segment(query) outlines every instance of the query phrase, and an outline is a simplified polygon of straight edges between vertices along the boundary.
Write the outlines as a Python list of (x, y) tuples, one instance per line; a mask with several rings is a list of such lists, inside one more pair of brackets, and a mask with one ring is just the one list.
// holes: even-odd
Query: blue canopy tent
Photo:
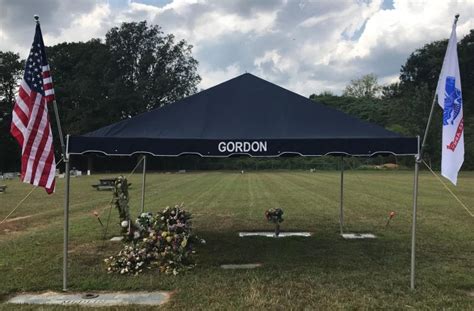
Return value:
[(294, 93), (250, 74), (247, 73), (171, 104), (107, 126), (81, 136), (73, 136), (68, 139), (67, 150), (68, 154), (82, 154), (90, 152), (97, 152), (112, 156), (120, 155), (147, 154), (158, 156), (176, 156), (188, 154), (194, 154), (204, 157), (225, 157), (236, 154), (245, 154), (255, 157), (275, 157), (285, 154), (292, 154), (304, 156), (318, 156), (332, 154), (363, 156), (372, 156), (378, 154), (413, 155), (417, 153), (417, 138), (407, 138), (376, 125), (363, 121)]
[[(228, 157), (234, 155), (247, 155), (253, 157), (278, 157), (284, 155), (315, 156), (332, 155), (369, 157), (377, 155), (419, 156), (419, 137), (405, 137), (376, 125), (355, 118), (335, 109), (323, 105), (250, 74), (246, 73), (223, 83), (168, 105), (110, 125), (84, 135), (67, 137), (66, 154), (65, 248), (64, 289), (67, 289), (67, 257), (69, 193), (69, 172), (71, 156), (92, 153), (100, 153), (110, 156), (129, 156), (137, 154), (166, 157), (173, 157), (192, 154), (204, 157)], [(416, 161), (415, 168), (415, 186), (412, 249), (412, 275), (414, 275), (414, 244), (418, 166)], [(341, 193), (340, 218), (341, 234), (343, 223), (343, 165), (341, 171)], [(145, 164), (142, 179), (145, 181)], [(142, 187), (142, 199), (145, 193)]]

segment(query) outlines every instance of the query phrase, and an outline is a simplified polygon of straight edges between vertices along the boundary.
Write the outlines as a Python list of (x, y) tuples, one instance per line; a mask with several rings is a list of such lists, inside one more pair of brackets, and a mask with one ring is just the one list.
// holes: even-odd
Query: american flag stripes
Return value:
[(18, 95), (13, 109), (11, 129), (10, 131), (22, 148), (21, 169), (21, 181), (32, 184), (36, 186), (44, 187), (49, 194), (53, 192), (55, 187), (55, 178), (56, 164), (54, 155), (53, 138), (50, 123), (47, 104), (54, 100), (54, 91), (49, 66), (47, 60), (41, 31), (39, 23), (37, 23), (34, 40), (28, 57), (26, 61), (25, 73), (19, 89)]

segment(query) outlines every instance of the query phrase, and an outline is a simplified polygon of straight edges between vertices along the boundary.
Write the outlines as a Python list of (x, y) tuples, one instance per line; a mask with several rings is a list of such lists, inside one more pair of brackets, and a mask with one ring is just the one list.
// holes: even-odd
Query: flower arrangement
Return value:
[(177, 205), (173, 207), (168, 207), (154, 216), (150, 213), (142, 213), (137, 219), (134, 224), (127, 224), (128, 229), (125, 235), (125, 244), (122, 250), (115, 256), (104, 259), (109, 273), (116, 272), (122, 274), (137, 274), (142, 272), (146, 269), (158, 268), (160, 272), (176, 275), (181, 271), (195, 267), (193, 255), (195, 254), (194, 245), (197, 243), (205, 244), (204, 240), (199, 238), (192, 233), (191, 220), (191, 214), (183, 209), (183, 205)]
[(277, 236), (278, 238), (280, 231), (280, 223), (284, 221), (283, 216), (282, 218), (284, 212), (283, 211), (281, 208), (272, 208), (265, 211), (265, 216), (268, 221), (274, 223), (275, 225), (275, 236)]

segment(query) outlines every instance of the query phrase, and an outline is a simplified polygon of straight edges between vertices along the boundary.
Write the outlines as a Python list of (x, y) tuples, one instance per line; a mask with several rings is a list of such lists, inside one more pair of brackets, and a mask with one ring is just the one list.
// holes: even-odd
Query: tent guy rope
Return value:
[[(22, 199), (20, 201), (15, 207), (0, 223), (1, 224), (2, 224), (15, 212), (18, 207), (20, 207), (23, 202), (39, 187), (35, 186), (34, 186), (30, 192)], [(60, 164), (63, 159), (59, 160), (61, 161), (58, 161), (57, 165)]]
[(37, 189), (37, 186), (34, 186), (28, 194), (21, 200), (20, 201), (15, 207), (0, 223), (1, 224), (3, 224), (15, 211), (34, 191), (35, 190)]
[(466, 205), (466, 204), (461, 201), (458, 196), (457, 197), (454, 193), (446, 184), (432, 169), (426, 162), (427, 161), (422, 160), (422, 161), (424, 164), (429, 170), (438, 180), (444, 187), (456, 200), (466, 211), (471, 217), (474, 217), (474, 215)]

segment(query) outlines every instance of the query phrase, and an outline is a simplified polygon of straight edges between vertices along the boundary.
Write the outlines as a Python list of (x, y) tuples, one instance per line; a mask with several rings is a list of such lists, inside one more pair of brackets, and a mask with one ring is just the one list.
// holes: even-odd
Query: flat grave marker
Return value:
[(108, 306), (139, 305), (160, 305), (166, 303), (169, 299), (170, 295), (168, 292), (158, 291), (152, 292), (109, 292), (105, 293), (97, 292), (96, 295), (87, 295), (84, 293), (63, 293), (49, 292), (38, 294), (20, 294), (8, 300), (7, 303), (16, 304), (29, 304), (52, 305), (74, 305), (97, 306)]
[(312, 236), (312, 232), (280, 232), (278, 236), (276, 236), (274, 232), (239, 232), (239, 237), (246, 237), (259, 236), (273, 238), (295, 237), (308, 237)]
[(377, 238), (374, 234), (368, 233), (344, 233), (340, 235), (345, 239), (375, 239)]
[(257, 268), (262, 267), (262, 264), (260, 263), (250, 263), (248, 264), (222, 264), (220, 267), (223, 269), (229, 270), (246, 269), (253, 269)]

